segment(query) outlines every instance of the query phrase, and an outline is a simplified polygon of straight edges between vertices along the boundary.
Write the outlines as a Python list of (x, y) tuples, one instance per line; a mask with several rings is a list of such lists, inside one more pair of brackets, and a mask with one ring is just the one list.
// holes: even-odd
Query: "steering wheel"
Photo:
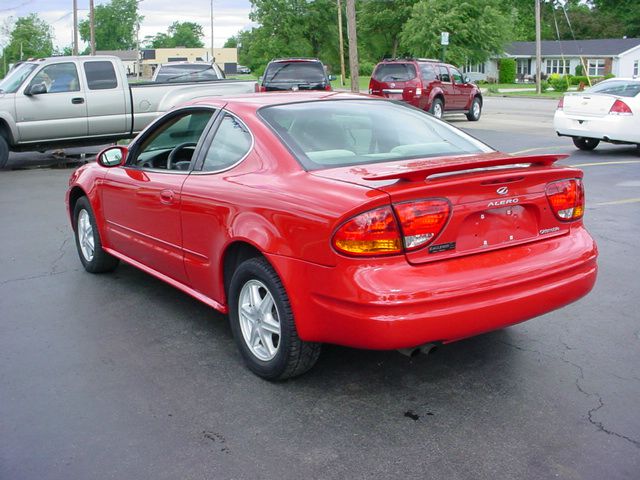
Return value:
[(168, 156), (167, 161), (167, 170), (171, 170), (173, 167), (175, 158), (178, 153), (182, 150), (189, 147), (195, 147), (197, 144), (197, 142), (187, 142), (176, 145), (171, 151)]

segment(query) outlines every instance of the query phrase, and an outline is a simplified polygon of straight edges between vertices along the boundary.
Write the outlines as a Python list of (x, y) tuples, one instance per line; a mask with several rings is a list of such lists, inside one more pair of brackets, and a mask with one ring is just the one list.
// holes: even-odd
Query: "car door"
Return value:
[[(47, 141), (87, 136), (87, 109), (85, 99), (85, 92), (79, 77), (76, 64), (72, 62), (63, 62), (43, 66), (24, 87), (19, 90), (16, 96), (16, 123), (22, 142), (37, 141)], [(35, 85), (44, 85), (43, 93), (33, 94), (29, 93)]]
[(92, 136), (122, 134), (131, 130), (131, 112), (127, 101), (129, 93), (128, 84), (121, 85), (124, 72), (118, 77), (113, 62), (107, 60), (87, 60), (82, 62), (87, 87), (85, 96), (86, 100), (88, 120), (88, 134)]
[(461, 72), (455, 68), (449, 67), (454, 86), (455, 96), (455, 103), (456, 109), (468, 109), (470, 106), (471, 93), (473, 89), (473, 84), (464, 82), (464, 78)]
[(445, 99), (445, 110), (455, 110), (455, 90), (448, 68), (444, 65), (438, 65), (438, 80), (440, 81), (440, 85), (444, 93)]
[(183, 261), (182, 233), (180, 211), (182, 203), (181, 192), (183, 183), (190, 173), (201, 138), (215, 113), (214, 109), (189, 107), (172, 112), (151, 127), (131, 146), (125, 166), (109, 169), (101, 187), (101, 198), (105, 220), (107, 244), (136, 262), (183, 284), (188, 284)]

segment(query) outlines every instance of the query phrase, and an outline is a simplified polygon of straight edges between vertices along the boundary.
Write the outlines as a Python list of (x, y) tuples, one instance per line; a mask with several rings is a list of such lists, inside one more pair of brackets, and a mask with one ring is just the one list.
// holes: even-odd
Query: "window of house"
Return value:
[(639, 70), (639, 60), (637, 60), (634, 62), (633, 71), (633, 75), (634, 77), (638, 76)]
[(517, 73), (522, 76), (531, 74), (530, 73), (530, 59), (518, 59), (517, 62)]
[(588, 76), (604, 76), (604, 69), (605, 63), (604, 59), (588, 59)]
[(468, 63), (464, 65), (463, 70), (466, 73), (472, 72), (475, 73), (485, 73), (485, 64), (483, 63), (478, 63), (474, 64)]
[(546, 59), (546, 75), (555, 74), (560, 74), (562, 75), (569, 74), (569, 61), (565, 59)]

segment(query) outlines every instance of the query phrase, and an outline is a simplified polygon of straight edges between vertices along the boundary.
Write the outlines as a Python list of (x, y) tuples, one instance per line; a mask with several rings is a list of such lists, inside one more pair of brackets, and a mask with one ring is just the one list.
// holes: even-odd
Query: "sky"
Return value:
[[(139, 10), (144, 19), (140, 29), (140, 40), (149, 35), (154, 35), (159, 32), (166, 32), (170, 24), (176, 21), (191, 21), (202, 25), (205, 35), (203, 41), (206, 47), (210, 45), (210, 14), (211, 0), (140, 0)], [(54, 28), (54, 46), (61, 48), (72, 45), (72, 14), (73, 0), (0, 0), (0, 26), (18, 17), (36, 13)], [(222, 47), (226, 40), (241, 30), (249, 28), (253, 25), (249, 19), (250, 7), (250, 0), (214, 0), (214, 47)], [(89, 0), (77, 0), (79, 20), (88, 18)], [(109, 0), (94, 0), (94, 6), (109, 3)], [(9, 40), (0, 33), (0, 48)]]

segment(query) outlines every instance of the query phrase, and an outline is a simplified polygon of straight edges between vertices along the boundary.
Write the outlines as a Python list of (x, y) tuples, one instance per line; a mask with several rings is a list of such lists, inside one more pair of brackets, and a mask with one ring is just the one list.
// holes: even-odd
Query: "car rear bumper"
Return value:
[(559, 135), (566, 136), (593, 138), (608, 141), (619, 142), (640, 143), (640, 129), (637, 128), (637, 116), (606, 115), (599, 117), (584, 116), (568, 114), (561, 110), (557, 110), (554, 116), (554, 128)]
[(282, 278), (290, 279), (286, 285), (300, 337), (307, 341), (331, 343), (360, 348), (379, 349), (409, 348), (430, 342), (449, 342), (515, 324), (564, 306), (586, 295), (593, 288), (597, 273), (597, 246), (584, 227), (575, 227), (566, 235), (511, 248), (416, 266), (409, 265), (402, 256), (367, 262), (348, 259), (336, 267), (325, 267), (281, 256), (268, 256)]

